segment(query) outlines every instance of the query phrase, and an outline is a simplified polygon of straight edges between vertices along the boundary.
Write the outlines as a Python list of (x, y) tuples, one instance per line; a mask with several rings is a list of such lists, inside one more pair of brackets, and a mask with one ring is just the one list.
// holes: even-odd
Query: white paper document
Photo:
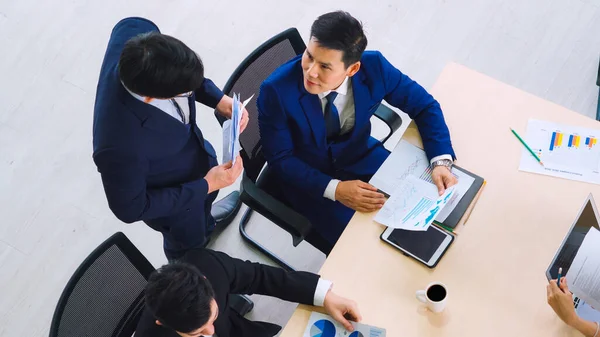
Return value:
[(581, 318), (589, 321), (596, 322), (600, 322), (600, 312), (591, 306), (583, 300), (573, 295), (574, 299), (575, 307), (577, 315)]
[(386, 226), (398, 229), (417, 231), (426, 231), (436, 217), (444, 208), (452, 197), (455, 187), (448, 188), (442, 196), (439, 196), (438, 190), (436, 186), (416, 177), (409, 175), (399, 185), (375, 217), (374, 221)]
[(312, 312), (305, 331), (302, 337), (386, 337), (386, 330), (384, 329), (359, 323), (351, 322), (355, 330), (350, 333), (339, 323), (330, 316), (315, 312)]
[(600, 308), (600, 232), (592, 226), (586, 235), (566, 275), (569, 288), (571, 292), (591, 306), (595, 308)]
[(527, 130), (524, 140), (536, 154), (544, 164), (543, 166), (523, 147), (519, 170), (562, 178), (600, 184), (600, 145), (598, 141), (600, 137), (600, 130), (577, 127), (545, 121), (530, 119), (528, 123)]
[[(395, 194), (398, 187), (407, 177), (412, 176), (416, 177), (435, 187), (432, 180), (430, 164), (424, 151), (404, 140), (401, 140), (370, 181), (372, 185), (392, 196)], [(453, 167), (452, 171), (459, 181), (450, 199), (443, 210), (436, 216), (435, 221), (443, 223), (475, 181), (475, 178), (457, 169)]]
[(223, 124), (223, 164), (231, 161), (234, 165), (240, 149), (239, 137), (240, 133), (240, 125), (243, 113), (245, 107), (255, 95), (253, 95), (240, 104), (239, 94), (234, 93), (233, 96), (232, 115), (230, 120), (225, 121)]

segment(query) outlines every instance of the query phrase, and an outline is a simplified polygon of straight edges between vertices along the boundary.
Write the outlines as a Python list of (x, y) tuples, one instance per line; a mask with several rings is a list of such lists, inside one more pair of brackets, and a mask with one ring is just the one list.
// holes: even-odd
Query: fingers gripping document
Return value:
[(578, 251), (574, 260), (569, 268), (567, 275), (568, 288), (577, 296), (596, 309), (600, 309), (600, 231), (592, 227), (586, 235), (583, 242)]
[(254, 96), (253, 95), (247, 99), (241, 104), (239, 94), (234, 93), (233, 96), (232, 112), (231, 119), (224, 122), (223, 125), (223, 163), (231, 162), (235, 165), (236, 157), (240, 150), (240, 146), (239, 139), (241, 123), (244, 109), (246, 106)]

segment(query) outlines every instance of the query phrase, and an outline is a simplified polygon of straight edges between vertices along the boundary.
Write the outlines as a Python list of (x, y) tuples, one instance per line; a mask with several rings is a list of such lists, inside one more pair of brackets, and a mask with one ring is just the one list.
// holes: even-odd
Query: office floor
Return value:
[[(446, 63), (455, 61), (519, 88), (588, 116), (594, 116), (598, 89), (595, 84), (600, 42), (600, 5), (594, 0), (478, 0), (324, 1), (311, 0), (289, 1), (264, 0), (250, 1), (219, 1), (175, 0), (168, 1), (68, 0), (0, 0), (0, 161), (0, 320), (0, 336), (46, 336), (55, 304), (66, 281), (84, 257), (98, 244), (115, 231), (123, 231), (156, 266), (164, 262), (160, 236), (141, 224), (125, 225), (115, 219), (108, 209), (99, 176), (91, 159), (91, 124), (96, 82), (110, 30), (119, 19), (128, 16), (144, 16), (156, 22), (163, 32), (178, 37), (199, 53), (205, 62), (207, 75), (221, 87), (238, 63), (262, 41), (290, 26), (296, 26), (306, 39), (312, 21), (320, 14), (333, 9), (345, 9), (363, 21), (369, 40), (369, 49), (380, 49), (395, 65), (429, 89)], [(283, 255), (298, 268), (317, 272), (325, 257), (306, 244), (292, 250), (289, 238), (264, 219), (254, 216), (249, 230)], [(242, 242), (236, 229), (241, 213), (236, 221), (221, 233), (211, 246), (241, 258), (259, 261), (266, 260)], [(294, 304), (260, 298), (252, 318), (285, 324), (294, 308)], [(220, 129), (209, 109), (201, 108), (198, 121), (205, 135), (217, 149), (221, 148)]]

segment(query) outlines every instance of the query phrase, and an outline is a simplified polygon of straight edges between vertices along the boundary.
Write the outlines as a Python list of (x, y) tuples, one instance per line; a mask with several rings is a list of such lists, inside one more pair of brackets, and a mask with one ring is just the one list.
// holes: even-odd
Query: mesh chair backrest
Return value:
[(250, 121), (246, 129), (240, 136), (241, 154), (244, 161), (244, 169), (247, 176), (255, 182), (265, 163), (260, 144), (260, 136), (258, 124), (258, 112), (256, 103), (260, 87), (264, 80), (277, 68), (294, 57), (304, 52), (306, 47), (296, 28), (290, 28), (265, 42), (249, 55), (238, 67), (228, 81), (224, 88), (225, 94), (240, 93), (242, 101), (255, 93), (253, 100), (247, 105)]
[(149, 276), (154, 268), (123, 234), (119, 232), (109, 238), (91, 253), (72, 276), (62, 294), (55, 311), (50, 330), (50, 337), (71, 337), (75, 336), (96, 337), (130, 337), (134, 331), (144, 306), (143, 300), (144, 290)]

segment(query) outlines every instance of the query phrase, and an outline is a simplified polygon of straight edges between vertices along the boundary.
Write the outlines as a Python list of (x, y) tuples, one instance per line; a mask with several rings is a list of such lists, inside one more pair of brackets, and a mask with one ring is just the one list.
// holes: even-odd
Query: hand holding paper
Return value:
[(373, 219), (377, 222), (383, 225), (394, 228), (417, 231), (426, 231), (437, 215), (439, 214), (449, 201), (455, 190), (455, 186), (446, 189), (443, 195), (439, 196), (437, 187), (419, 178), (410, 175), (405, 178), (391, 195), (382, 208)]
[(250, 101), (254, 95), (247, 99), (242, 103), (240, 103), (240, 99), (238, 94), (233, 94), (233, 98), (231, 119), (227, 121), (223, 124), (223, 163), (226, 163), (230, 161), (234, 164), (236, 163), (236, 157), (240, 150), (239, 137), (242, 130), (248, 124), (248, 116), (245, 107)]

